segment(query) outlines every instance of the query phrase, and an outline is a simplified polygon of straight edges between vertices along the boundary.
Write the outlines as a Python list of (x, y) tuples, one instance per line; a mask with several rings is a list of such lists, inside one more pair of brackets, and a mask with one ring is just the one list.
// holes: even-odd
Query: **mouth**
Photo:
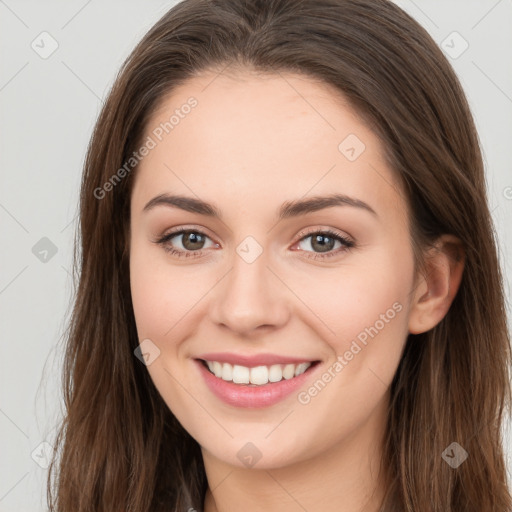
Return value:
[(309, 372), (321, 362), (320, 360), (281, 364), (264, 365), (254, 366), (251, 367), (212, 360), (196, 359), (210, 374), (223, 381), (242, 386), (253, 387), (271, 386), (282, 381), (295, 379), (301, 375)]

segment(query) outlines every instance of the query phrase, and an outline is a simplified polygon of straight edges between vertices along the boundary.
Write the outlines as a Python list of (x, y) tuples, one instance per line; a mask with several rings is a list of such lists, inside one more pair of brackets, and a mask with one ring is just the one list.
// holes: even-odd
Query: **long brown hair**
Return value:
[[(199, 445), (176, 420), (154, 386), (144, 365), (133, 355), (138, 343), (129, 286), (129, 201), (136, 167), (111, 180), (139, 146), (148, 120), (166, 94), (200, 72), (235, 67), (274, 73), (289, 71), (322, 80), (337, 87), (381, 139), (391, 167), (403, 183), (411, 213), (411, 229), (418, 269), (423, 268), (423, 251), (442, 234), (449, 233), (461, 239), (465, 253), (465, 266), (460, 288), (446, 317), (431, 331), (409, 337), (392, 385), (383, 464), (390, 478), (382, 512), (508, 512), (512, 509), (500, 429), (505, 411), (510, 410), (510, 340), (507, 329), (503, 287), (493, 225), (488, 206), (482, 157), (475, 125), (461, 85), (448, 62), (427, 31), (389, 0), (185, 0), (168, 11), (140, 42), (123, 65), (99, 116), (87, 153), (80, 197), (80, 228), (74, 264), (78, 277), (74, 307), (67, 333), (63, 374), (65, 414), (56, 442), (56, 454), (48, 476), (48, 498), (51, 512), (152, 512), (194, 509), (201, 511), (207, 484)], [(459, 443), (470, 456), (456, 470), (443, 460), (442, 453), (453, 442)]]

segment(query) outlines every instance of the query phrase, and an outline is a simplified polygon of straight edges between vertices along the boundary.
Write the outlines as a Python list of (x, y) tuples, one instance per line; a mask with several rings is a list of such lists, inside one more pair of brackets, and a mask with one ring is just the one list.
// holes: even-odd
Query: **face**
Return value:
[[(147, 369), (158, 391), (181, 424), (200, 443), (204, 455), (241, 468), (256, 457), (259, 468), (277, 468), (347, 448), (347, 441), (362, 436), (375, 439), (382, 433), (389, 388), (407, 337), (414, 269), (406, 203), (398, 183), (385, 162), (382, 145), (336, 90), (323, 83), (293, 74), (259, 76), (246, 70), (232, 75), (205, 73), (176, 88), (163, 102), (146, 127), (144, 139), (147, 149), (136, 173), (131, 202), (130, 279), (138, 336), (148, 354)], [(201, 360), (210, 360), (211, 372)]]

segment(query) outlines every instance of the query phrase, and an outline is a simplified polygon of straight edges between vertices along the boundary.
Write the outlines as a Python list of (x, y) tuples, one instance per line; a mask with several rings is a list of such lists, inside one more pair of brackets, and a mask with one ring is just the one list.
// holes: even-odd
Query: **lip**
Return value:
[(226, 362), (232, 365), (238, 365), (248, 367), (250, 368), (260, 366), (270, 366), (274, 364), (299, 364), (305, 362), (309, 362), (313, 363), (316, 359), (307, 359), (288, 356), (282, 356), (268, 353), (253, 355), (241, 354), (239, 355), (231, 353), (224, 352), (220, 353), (208, 353), (196, 356), (196, 358), (208, 361), (217, 361), (222, 363)]
[(317, 360), (302, 374), (289, 380), (284, 379), (280, 381), (259, 386), (255, 385), (242, 385), (229, 382), (217, 377), (210, 372), (201, 359), (195, 359), (194, 361), (207, 386), (214, 395), (229, 405), (244, 408), (254, 408), (258, 409), (271, 406), (279, 402), (300, 389), (316, 372), (321, 362)]

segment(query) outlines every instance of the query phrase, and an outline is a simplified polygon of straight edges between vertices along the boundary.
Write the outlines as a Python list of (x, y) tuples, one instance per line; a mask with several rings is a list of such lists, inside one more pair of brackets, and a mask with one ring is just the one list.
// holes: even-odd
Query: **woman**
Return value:
[(80, 205), (79, 285), (69, 333), (64, 374), (66, 415), (57, 442), (61, 455), (52, 466), (48, 486), (50, 510), (59, 511), (305, 510), (342, 511), (509, 511), (511, 507), (500, 429), (504, 411), (510, 409), (510, 354), (501, 277), (476, 130), (464, 93), (449, 63), (423, 28), (388, 0), (185, 0), (171, 9), (140, 42), (122, 68), (97, 122), (85, 164)]

